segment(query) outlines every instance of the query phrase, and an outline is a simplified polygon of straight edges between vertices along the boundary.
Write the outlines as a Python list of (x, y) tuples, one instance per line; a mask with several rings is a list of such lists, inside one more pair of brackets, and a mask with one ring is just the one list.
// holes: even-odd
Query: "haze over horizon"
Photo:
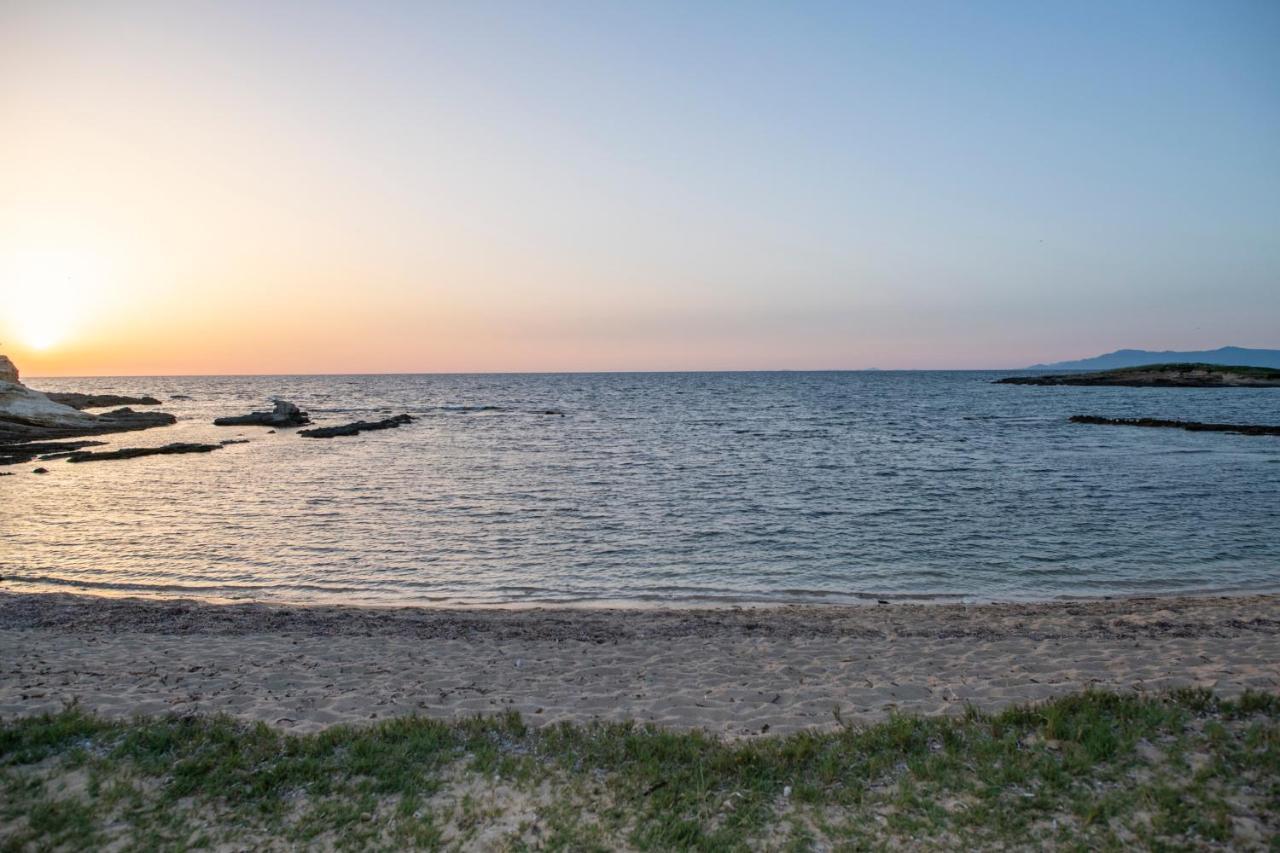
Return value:
[(1168, 350), (1280, 346), (1280, 4), (1270, 2), (1073, 4), (1050, 8), (1010, 3), (849, 5), (474, 3), (425, 8), (417, 4), (187, 3), (52, 4), (11, 1), (0, 11), (0, 346), (29, 376), (851, 368), (1015, 368), (1133, 348)]

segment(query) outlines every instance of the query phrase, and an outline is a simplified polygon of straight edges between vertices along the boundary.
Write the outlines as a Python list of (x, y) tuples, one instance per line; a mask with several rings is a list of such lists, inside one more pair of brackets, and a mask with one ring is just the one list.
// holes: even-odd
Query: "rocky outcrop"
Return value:
[(34, 459), (49, 460), (62, 458), (86, 447), (106, 444), (99, 441), (70, 441), (66, 442), (35, 442), (6, 445), (0, 445), (0, 466), (25, 463)]
[(1066, 373), (1027, 377), (1023, 376), (1009, 377), (996, 380), (997, 384), (1064, 386), (1178, 387), (1199, 388), (1244, 387), (1280, 387), (1280, 370), (1262, 367), (1230, 366), (1203, 364), (1176, 363), (1172, 364), (1160, 364), (1087, 373)]
[[(142, 430), (175, 424), (176, 418), (171, 414), (160, 412), (136, 412), (128, 408), (119, 409), (96, 416), (86, 415), (87, 420), (55, 420), (51, 418), (43, 418), (38, 422), (19, 416), (10, 416), (5, 411), (4, 401), (0, 398), (0, 446), (10, 446), (17, 443), (81, 437)], [(67, 407), (69, 411), (79, 413)]]
[(402, 414), (391, 418), (373, 422), (361, 421), (339, 426), (317, 428), (299, 431), (298, 435), (310, 438), (329, 438), (343, 436), (353, 436), (363, 432), (397, 428), (413, 421), (412, 415)]
[(134, 397), (108, 394), (104, 395), (98, 395), (70, 392), (44, 392), (47, 397), (54, 402), (80, 410), (91, 408), (102, 408), (139, 405), (160, 405), (160, 400), (150, 396)]
[(282, 400), (276, 400), (272, 412), (254, 412), (247, 415), (217, 418), (213, 424), (219, 426), (240, 426), (253, 425), (277, 427), (299, 426), (311, 423), (309, 415), (290, 402)]
[(1121, 418), (1117, 419), (1085, 415), (1077, 415), (1070, 418), (1071, 423), (1158, 428), (1176, 428), (1191, 431), (1223, 432), (1254, 436), (1280, 436), (1280, 426), (1229, 424), (1146, 418)]
[(98, 461), (128, 459), (156, 455), (188, 454), (193, 453), (206, 453), (221, 449), (221, 445), (186, 443), (172, 443), (165, 446), (137, 448), (126, 448), (110, 451), (83, 451), (71, 453), (66, 457), (69, 463), (80, 463)]
[(28, 388), (18, 380), (18, 370), (8, 358), (0, 355), (0, 445), (9, 445), (22, 442), (41, 441), (144, 429), (175, 423), (176, 419), (165, 412), (141, 413), (125, 408), (98, 415), (90, 414), (52, 400), (46, 395)]
[(6, 355), (0, 355), (0, 383), (15, 384), (19, 384), (19, 374), (16, 366)]

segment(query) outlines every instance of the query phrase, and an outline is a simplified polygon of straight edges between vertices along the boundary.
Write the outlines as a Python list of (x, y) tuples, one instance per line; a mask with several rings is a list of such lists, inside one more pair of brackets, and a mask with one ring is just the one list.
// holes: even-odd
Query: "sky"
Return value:
[(1280, 2), (1256, 2), (642, 2), (59, 2), (0, 0), (0, 346), (30, 375), (911, 368), (1001, 368), (1092, 355), (1118, 348), (1280, 347)]

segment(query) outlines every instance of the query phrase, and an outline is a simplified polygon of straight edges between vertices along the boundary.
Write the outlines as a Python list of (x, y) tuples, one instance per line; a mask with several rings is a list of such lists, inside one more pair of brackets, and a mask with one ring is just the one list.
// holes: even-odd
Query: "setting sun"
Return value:
[(85, 252), (70, 250), (35, 250), (15, 253), (6, 265), (5, 281), (12, 284), (12, 295), (7, 295), (0, 340), (8, 340), (35, 351), (48, 350), (66, 342), (98, 302), (106, 282), (101, 265)]
[(43, 351), (51, 348), (64, 339), (66, 331), (54, 318), (43, 316), (35, 316), (27, 318), (19, 318), (17, 325), (19, 342), (34, 350)]

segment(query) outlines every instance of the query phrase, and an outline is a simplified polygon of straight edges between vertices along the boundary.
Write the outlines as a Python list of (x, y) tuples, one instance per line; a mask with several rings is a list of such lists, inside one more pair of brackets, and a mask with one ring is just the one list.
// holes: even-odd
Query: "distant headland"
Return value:
[(1033, 365), (1027, 369), (1061, 369), (1106, 370), (1158, 364), (1183, 363), (1280, 368), (1280, 349), (1263, 349), (1226, 346), (1214, 350), (1194, 351), (1152, 351), (1137, 349), (1123, 349), (1094, 357), (1077, 360)]
[(1154, 364), (1085, 373), (1063, 373), (1035, 376), (1015, 376), (996, 380), (996, 384), (1097, 386), (1218, 388), (1223, 387), (1280, 387), (1280, 369), (1234, 365), (1228, 366), (1204, 363), (1177, 363), (1173, 364)]

